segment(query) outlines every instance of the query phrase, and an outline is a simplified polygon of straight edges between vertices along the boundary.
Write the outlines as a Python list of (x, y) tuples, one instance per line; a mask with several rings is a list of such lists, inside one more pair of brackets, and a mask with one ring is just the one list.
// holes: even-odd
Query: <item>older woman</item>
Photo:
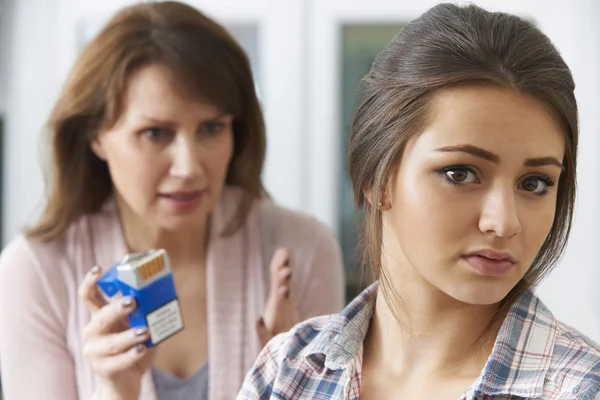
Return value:
[[(260, 180), (265, 150), (265, 131), (248, 59), (240, 47), (223, 28), (190, 6), (174, 2), (135, 5), (120, 11), (82, 52), (50, 117), (53, 163), (48, 202), (40, 222), (7, 246), (0, 259), (0, 363), (6, 400), (37, 399), (173, 399), (177, 398), (232, 399), (265, 341), (305, 318), (338, 311), (343, 307), (343, 281), (340, 248), (329, 230), (312, 218), (278, 207), (266, 197)], [(104, 270), (130, 252), (162, 247), (168, 251), (186, 329), (151, 350), (141, 345), (148, 337), (148, 331), (128, 329), (125, 317), (136, 305), (131, 297), (107, 304), (97, 295), (96, 282)]]

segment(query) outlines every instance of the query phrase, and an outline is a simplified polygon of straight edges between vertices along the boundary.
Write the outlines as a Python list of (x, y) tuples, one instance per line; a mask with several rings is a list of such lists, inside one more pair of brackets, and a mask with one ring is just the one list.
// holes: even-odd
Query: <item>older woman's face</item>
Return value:
[(558, 185), (564, 152), (564, 136), (544, 106), (537, 100), (504, 88), (485, 86), (468, 86), (440, 92), (433, 100), (429, 124), (422, 133), (408, 143), (399, 168), (387, 184), (383, 218), (384, 266), (398, 285), (416, 289), (418, 293), (435, 292), (471, 304), (493, 304), (504, 298), (528, 270), (550, 231), (555, 215)]
[(168, 69), (154, 64), (138, 70), (130, 77), (124, 98), (123, 113), (115, 126), (100, 135), (92, 145), (94, 152), (108, 164), (118, 201), (146, 222), (167, 229), (193, 228), (205, 221), (205, 217), (212, 211), (222, 192), (233, 150), (232, 116), (225, 113), (214, 106), (182, 96), (176, 89), (174, 78)]

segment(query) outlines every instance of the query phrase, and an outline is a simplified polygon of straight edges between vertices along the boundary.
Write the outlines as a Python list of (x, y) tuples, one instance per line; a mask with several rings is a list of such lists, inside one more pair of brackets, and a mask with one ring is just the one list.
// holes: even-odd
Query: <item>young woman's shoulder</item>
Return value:
[(276, 359), (280, 361), (286, 359), (293, 362), (297, 362), (313, 354), (315, 348), (320, 347), (320, 343), (326, 341), (328, 342), (338, 322), (341, 318), (339, 314), (329, 314), (310, 318), (297, 324), (290, 330), (275, 337), (266, 347), (266, 352), (277, 354)]
[(548, 399), (595, 399), (600, 390), (600, 346), (577, 330), (558, 320), (554, 315), (536, 295), (533, 290), (529, 289), (519, 297), (508, 313), (501, 328), (491, 357), (488, 364), (495, 373), (487, 375), (486, 387), (496, 387), (499, 375), (504, 383), (500, 385), (503, 390), (514, 390), (514, 395), (520, 390), (526, 390), (532, 397)]
[(578, 393), (579, 398), (600, 398), (600, 345), (574, 328), (557, 320), (556, 328), (557, 332), (550, 363), (549, 379), (559, 387), (565, 388), (572, 388), (572, 391)]
[(312, 375), (322, 369), (320, 361), (314, 358), (322, 357), (322, 353), (317, 350), (321, 345), (328, 342), (329, 330), (337, 315), (326, 315), (312, 318), (300, 323), (287, 332), (275, 336), (265, 347), (261, 352), (252, 368), (248, 373), (237, 397), (238, 400), (244, 400), (270, 398), (273, 393), (284, 397), (288, 395), (287, 391), (293, 392), (297, 397), (304, 389), (303, 384), (313, 387), (317, 385), (308, 385), (313, 380)]
[(255, 400), (267, 398), (344, 398), (347, 379), (362, 353), (362, 344), (373, 314), (378, 283), (374, 283), (368, 287), (339, 313), (312, 318), (298, 324), (287, 332), (274, 337), (265, 347), (248, 373), (237, 400)]

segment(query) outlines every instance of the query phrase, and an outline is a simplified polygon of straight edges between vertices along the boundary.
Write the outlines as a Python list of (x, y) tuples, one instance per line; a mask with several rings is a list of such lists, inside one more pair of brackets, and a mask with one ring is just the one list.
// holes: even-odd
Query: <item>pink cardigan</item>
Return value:
[[(61, 237), (50, 242), (42, 243), (19, 236), (4, 249), (0, 257), (0, 367), (5, 400), (84, 400), (97, 398), (97, 382), (92, 370), (82, 357), (82, 330), (90, 318), (86, 306), (77, 298), (77, 288), (83, 277), (95, 263), (110, 267), (127, 252), (114, 201), (109, 201), (101, 212), (81, 218)], [(278, 245), (290, 248), (295, 291), (301, 318), (339, 312), (343, 305), (343, 272), (339, 245), (330, 231), (314, 219), (279, 207), (266, 199), (256, 203), (243, 227), (233, 236), (224, 238), (217, 235), (234, 211), (239, 197), (239, 190), (228, 188), (213, 213), (211, 239), (207, 257), (207, 301), (211, 400), (229, 400), (234, 398), (260, 350), (253, 323), (264, 311), (269, 282), (265, 274), (270, 259), (264, 259), (263, 253), (271, 254)], [(143, 378), (141, 400), (157, 400), (151, 374), (147, 373)]]

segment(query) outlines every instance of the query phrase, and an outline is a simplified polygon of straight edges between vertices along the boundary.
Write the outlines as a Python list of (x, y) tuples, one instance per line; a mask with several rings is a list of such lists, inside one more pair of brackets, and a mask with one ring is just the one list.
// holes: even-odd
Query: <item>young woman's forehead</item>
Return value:
[(428, 123), (424, 128), (424, 132), (433, 131), (437, 134), (429, 138), (437, 140), (431, 146), (454, 146), (458, 144), (474, 144), (494, 150), (500, 150), (505, 146), (520, 148), (529, 145), (550, 151), (554, 146), (559, 153), (563, 152), (565, 135), (546, 105), (537, 99), (503, 87), (475, 87), (464, 87), (440, 93), (432, 103)]

